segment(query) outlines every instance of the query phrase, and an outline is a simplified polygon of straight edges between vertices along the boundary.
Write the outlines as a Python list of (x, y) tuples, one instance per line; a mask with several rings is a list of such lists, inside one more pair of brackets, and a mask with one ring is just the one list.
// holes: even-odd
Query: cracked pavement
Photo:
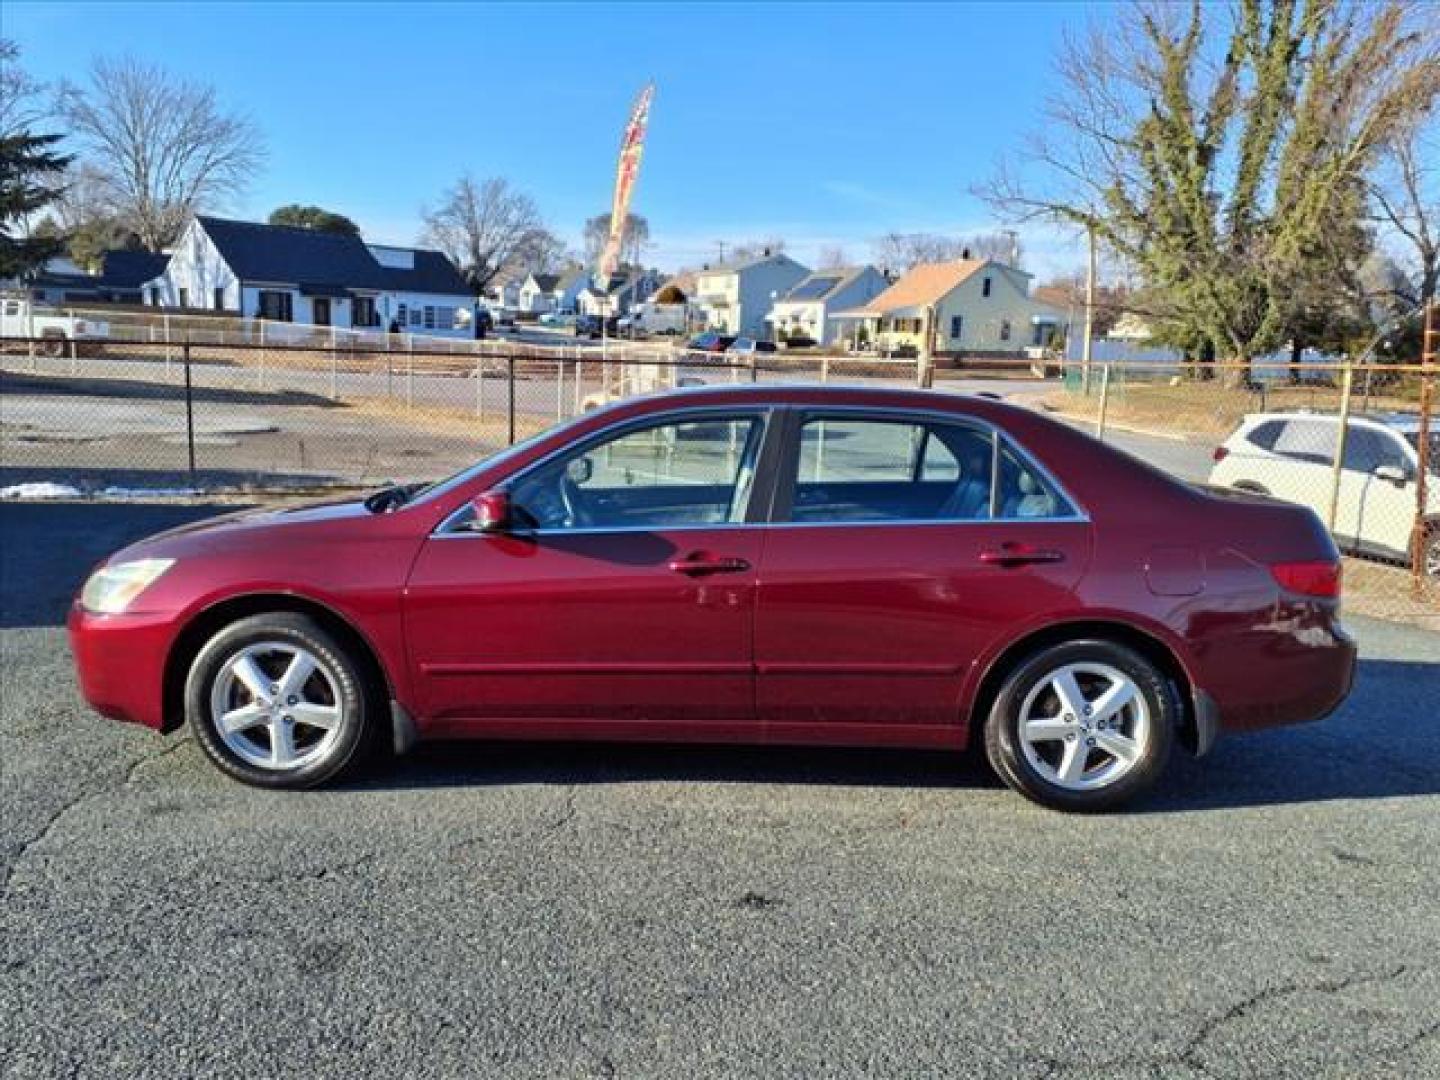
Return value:
[(1075, 818), (1044, 812), (1002, 789), (977, 760), (930, 754), (648, 747), (440, 744), (340, 788), (288, 796), (242, 788), (209, 767), (192, 741), (103, 721), (79, 701), (56, 608), (107, 534), (14, 555), (17, 531), (5, 527), (4, 613), (0, 639), (0, 1076), (217, 1076), (787, 1077), (941, 1075), (1013, 1077), (1440, 1077), (1440, 650), (1425, 632), (1353, 619), (1365, 659), (1351, 702), (1322, 723), (1223, 741), (1209, 760), (1173, 762), (1163, 790), (1124, 815)]

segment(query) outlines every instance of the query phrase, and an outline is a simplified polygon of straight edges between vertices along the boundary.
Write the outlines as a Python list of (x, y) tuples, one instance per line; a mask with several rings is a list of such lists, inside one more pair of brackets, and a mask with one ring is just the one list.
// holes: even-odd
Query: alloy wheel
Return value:
[(259, 768), (279, 772), (299, 769), (326, 756), (338, 738), (345, 719), (338, 678), (325, 662), (305, 648), (289, 642), (270, 641), (245, 646), (226, 661), (215, 678), (210, 697), (211, 720), (224, 745), (245, 762)]
[(1131, 771), (1143, 759), (1151, 734), (1151, 718), (1144, 694), (1132, 679), (1114, 667), (1102, 663), (1076, 662), (1057, 668), (1034, 686), (1021, 704), (1019, 729), (1020, 745), (1027, 762), (1045, 781), (1071, 791), (1093, 790), (1109, 786)]

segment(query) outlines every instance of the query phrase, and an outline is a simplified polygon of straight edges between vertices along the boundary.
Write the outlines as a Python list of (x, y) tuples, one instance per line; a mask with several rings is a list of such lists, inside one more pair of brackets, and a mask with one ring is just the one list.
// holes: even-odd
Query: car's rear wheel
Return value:
[(1181, 708), (1173, 685), (1151, 661), (1126, 646), (1099, 639), (1067, 642), (1048, 647), (1024, 659), (1005, 677), (986, 725), (986, 751), (993, 768), (1008, 785), (1036, 802), (1058, 809), (1080, 811), (1110, 809), (1136, 796), (1156, 783), (1168, 761)]
[(247, 784), (274, 788), (309, 788), (332, 778), (358, 759), (367, 739), (371, 717), (363, 668), (351, 654), (311, 618), (297, 613), (279, 612), (243, 618), (220, 631), (202, 648), (192, 664), (186, 687), (187, 715), (201, 748), (223, 772)]

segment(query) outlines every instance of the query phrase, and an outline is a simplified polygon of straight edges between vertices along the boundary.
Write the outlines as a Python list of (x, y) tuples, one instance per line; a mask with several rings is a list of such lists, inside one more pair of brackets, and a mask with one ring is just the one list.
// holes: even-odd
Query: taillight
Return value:
[(1271, 565), (1270, 570), (1276, 582), (1286, 591), (1307, 596), (1325, 598), (1339, 598), (1341, 587), (1341, 566), (1340, 562), (1320, 561), (1281, 563)]
[(1228, 455), (1229, 451), (1227, 447), (1223, 445), (1219, 445), (1214, 450), (1212, 454), (1213, 460), (1218, 463), (1224, 460)]

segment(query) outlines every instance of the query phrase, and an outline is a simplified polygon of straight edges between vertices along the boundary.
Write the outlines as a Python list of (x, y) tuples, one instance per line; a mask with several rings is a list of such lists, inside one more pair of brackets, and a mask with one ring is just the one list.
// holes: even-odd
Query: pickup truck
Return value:
[(58, 356), (65, 352), (67, 343), (98, 340), (109, 338), (109, 323), (92, 319), (58, 314), (49, 309), (38, 308), (28, 300), (9, 297), (0, 300), (0, 338), (23, 338), (32, 337), (45, 339), (40, 349), (48, 354)]

